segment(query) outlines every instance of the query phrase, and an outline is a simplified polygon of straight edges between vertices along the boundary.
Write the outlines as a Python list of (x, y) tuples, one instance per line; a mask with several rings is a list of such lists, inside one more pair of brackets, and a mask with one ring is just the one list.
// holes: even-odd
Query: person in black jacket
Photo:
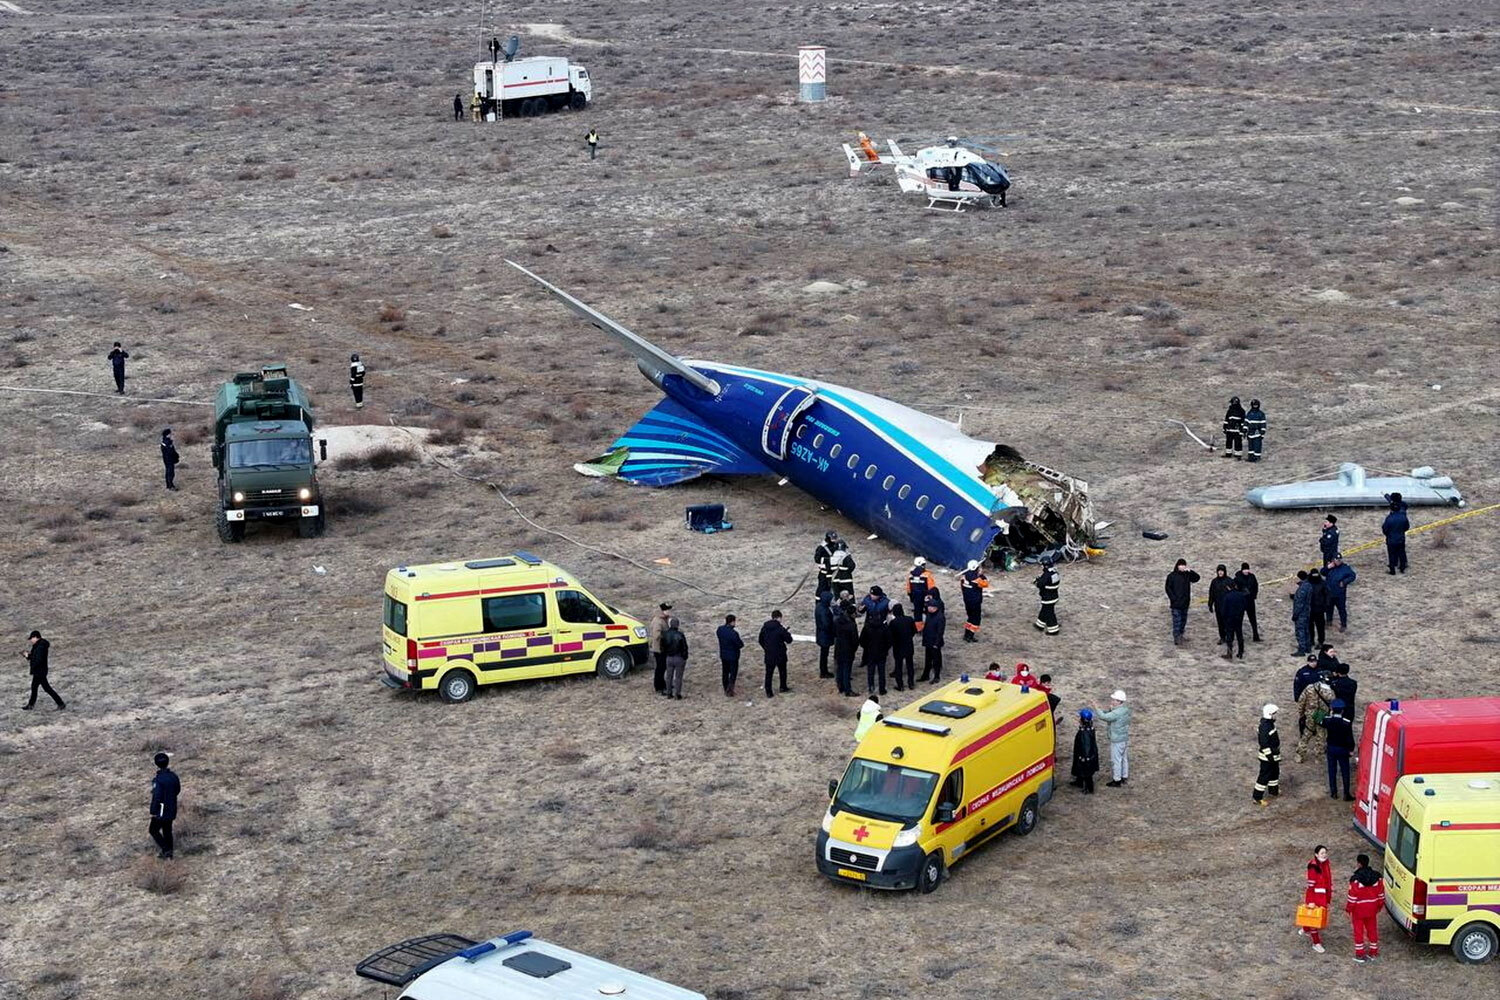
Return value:
[(1340, 661), (1331, 666), (1332, 674), (1329, 683), (1336, 697), (1344, 704), (1340, 712), (1352, 723), (1355, 718), (1355, 710), (1357, 689), (1358, 685), (1356, 680), (1349, 676), (1350, 667), (1347, 663)]
[(1215, 571), (1215, 575), (1211, 581), (1208, 593), (1208, 608), (1214, 616), (1219, 626), (1219, 643), (1223, 644), (1225, 640), (1220, 604), (1223, 594), (1228, 590), (1230, 582), (1225, 564), (1218, 564)]
[(662, 635), (662, 648), (666, 665), (666, 687), (663, 693), (669, 698), (682, 699), (682, 689), (685, 666), (689, 653), (687, 640), (680, 627), (679, 619), (672, 617), (667, 621), (667, 626)]
[(1181, 645), (1185, 640), (1185, 630), (1188, 612), (1191, 602), (1191, 585), (1201, 580), (1200, 575), (1190, 569), (1185, 559), (1179, 559), (1176, 563), (1173, 571), (1166, 576), (1165, 591), (1169, 599), (1172, 619), (1172, 633), (1174, 645)]
[(946, 627), (946, 614), (940, 605), (930, 599), (926, 608), (921, 638), (924, 649), (924, 669), (919, 680), (935, 684), (940, 680), (943, 656), (944, 635)]
[(815, 638), (819, 651), (819, 678), (830, 678), (834, 676), (829, 669), (829, 659), (830, 649), (834, 645), (833, 596), (831, 589), (826, 589), (818, 593), (815, 605)]
[(50, 643), (41, 634), (38, 630), (33, 630), (29, 635), (27, 652), (21, 654), (28, 660), (31, 683), (30, 698), (22, 710), (30, 710), (34, 708), (39, 690), (45, 691), (54, 701), (58, 710), (65, 709), (66, 705), (48, 682), (49, 658)]
[(165, 481), (167, 490), (176, 490), (175, 481), (175, 469), (180, 461), (180, 456), (175, 446), (172, 436), (171, 428), (165, 428), (162, 432), (160, 444), (161, 454), (164, 465)]
[(891, 610), (892, 617), (888, 625), (887, 632), (893, 659), (894, 685), (897, 691), (915, 687), (914, 649), (917, 630), (915, 620), (905, 614), (902, 604), (894, 604)]
[(1335, 778), (1341, 775), (1343, 787), (1343, 800), (1354, 801), (1350, 791), (1350, 758), (1355, 746), (1352, 724), (1352, 707), (1337, 697), (1330, 703), (1330, 711), (1319, 723), (1327, 732), (1326, 748), (1328, 781), (1331, 798), (1338, 798), (1339, 794)]
[(1259, 769), (1254, 786), (1252, 798), (1258, 805), (1265, 806), (1265, 795), (1279, 796), (1279, 770), (1281, 758), (1279, 735), (1276, 728), (1275, 718), (1279, 710), (1277, 705), (1268, 703), (1263, 708), (1257, 736)]
[(832, 563), (834, 553), (840, 550), (841, 541), (836, 531), (826, 531), (824, 540), (815, 549), (813, 559), (817, 573), (816, 594), (820, 595), (825, 592), (832, 590)]
[(1333, 607), (1333, 598), (1320, 571), (1315, 569), (1309, 573), (1308, 579), (1312, 586), (1310, 597), (1311, 618), (1309, 624), (1309, 635), (1315, 645), (1320, 646), (1326, 642), (1326, 626), (1329, 614)]
[(723, 690), (726, 696), (734, 697), (740, 656), (744, 643), (736, 628), (736, 615), (730, 614), (725, 617), (725, 623), (716, 630), (721, 661)]
[(1242, 451), (1245, 429), (1245, 411), (1238, 396), (1232, 396), (1222, 424), (1225, 440), (1223, 458), (1242, 459)]
[(172, 826), (177, 813), (180, 790), (180, 779), (169, 767), (170, 758), (166, 752), (159, 752), (153, 757), (157, 770), (151, 781), (152, 792), (150, 805), (151, 819), (148, 832), (159, 848), (159, 856), (163, 859), (172, 859), (174, 847)]
[(772, 684), (774, 672), (779, 671), (779, 691), (785, 693), (790, 692), (787, 682), (787, 648), (793, 640), (792, 635), (781, 622), (782, 615), (779, 610), (773, 610), (769, 619), (762, 625), (758, 637), (758, 643), (764, 651), (765, 672), (764, 683), (765, 695), (769, 698), (774, 696)]
[(1245, 610), (1245, 600), (1234, 579), (1229, 579), (1227, 587), (1220, 595), (1217, 614), (1219, 630), (1225, 646), (1224, 658), (1230, 659), (1236, 642), (1238, 643), (1238, 658), (1244, 658), (1244, 639), (1243, 630)]
[(1339, 530), (1337, 526), (1337, 519), (1335, 515), (1329, 514), (1325, 518), (1319, 540), (1319, 546), (1322, 558), (1321, 562), (1325, 565), (1331, 561), (1340, 550), (1339, 541)]
[(1094, 775), (1098, 772), (1100, 759), (1096, 736), (1093, 726), (1093, 713), (1091, 709), (1085, 708), (1080, 710), (1078, 730), (1075, 735), (1071, 768), (1071, 785), (1082, 787), (1084, 794), (1094, 794)]
[(1258, 631), (1258, 624), (1256, 614), (1256, 599), (1258, 595), (1258, 580), (1247, 562), (1242, 562), (1240, 569), (1236, 574), (1234, 578), (1241, 593), (1245, 595), (1245, 613), (1251, 627), (1253, 642), (1260, 642), (1261, 638)]
[(1260, 462), (1268, 423), (1267, 418), (1261, 407), (1261, 400), (1252, 399), (1250, 409), (1246, 412), (1244, 421), (1247, 447), (1247, 462)]
[(889, 602), (880, 586), (874, 586), (861, 602), (858, 613), (864, 618), (859, 641), (862, 652), (862, 663), (867, 677), (867, 693), (886, 694), (886, 660), (889, 650), (889, 635), (887, 627), (887, 617), (889, 613)]
[(461, 94), (455, 94), (453, 102), (453, 112), (455, 121), (462, 121), (463, 117), (463, 102)]
[(1388, 558), (1388, 574), (1393, 575), (1399, 570), (1403, 575), (1407, 572), (1406, 535), (1410, 528), (1410, 522), (1406, 512), (1407, 506), (1398, 491), (1389, 495), (1390, 510), (1382, 524), (1382, 532), (1386, 543)]
[(855, 655), (858, 645), (859, 633), (854, 620), (854, 612), (848, 603), (840, 602), (833, 608), (835, 672), (836, 685), (841, 695), (852, 697), (855, 693), (852, 688), (852, 673)]
[(129, 357), (129, 353), (122, 349), (121, 342), (116, 341), (107, 357), (111, 365), (114, 381), (117, 387), (117, 394), (123, 394), (125, 382), (125, 362)]

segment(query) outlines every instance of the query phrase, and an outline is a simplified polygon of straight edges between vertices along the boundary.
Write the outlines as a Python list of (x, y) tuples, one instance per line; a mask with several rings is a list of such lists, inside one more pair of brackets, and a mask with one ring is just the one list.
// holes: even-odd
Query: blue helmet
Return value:
[(1086, 722), (1092, 721), (1094, 713), (1091, 709), (1084, 708), (1079, 711), (1079, 719)]

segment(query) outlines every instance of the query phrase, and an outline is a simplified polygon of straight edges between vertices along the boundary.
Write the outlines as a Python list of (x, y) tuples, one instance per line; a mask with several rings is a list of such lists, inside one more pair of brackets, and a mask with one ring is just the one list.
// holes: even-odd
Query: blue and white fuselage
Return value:
[[(575, 468), (587, 474), (610, 475), (648, 486), (666, 486), (709, 474), (777, 474), (882, 537), (936, 563), (957, 567), (985, 558), (997, 536), (1019, 518), (1030, 523), (1037, 514), (1050, 523), (1056, 549), (1071, 557), (1092, 537), (1085, 485), (1039, 466), (1024, 464), (1069, 503), (1058, 505), (1033, 499), (1029, 507), (1008, 484), (985, 482), (986, 462), (1009, 450), (965, 435), (952, 423), (862, 391), (813, 380), (734, 365), (677, 358), (513, 263), (584, 319), (621, 340), (665, 398), (613, 443), (608, 454)], [(1012, 537), (1036, 534), (1018, 525)]]

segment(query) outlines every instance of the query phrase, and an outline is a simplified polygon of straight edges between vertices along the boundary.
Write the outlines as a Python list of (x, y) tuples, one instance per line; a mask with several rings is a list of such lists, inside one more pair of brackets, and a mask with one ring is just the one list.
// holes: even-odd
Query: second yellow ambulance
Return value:
[(1005, 829), (1027, 835), (1036, 825), (1041, 807), (1052, 797), (1054, 781), (1055, 737), (1050, 707), (1044, 693), (1003, 682), (958, 680), (889, 715), (863, 736), (841, 780), (830, 784), (830, 802), (815, 845), (818, 871), (836, 881), (874, 888), (934, 890), (951, 866)]

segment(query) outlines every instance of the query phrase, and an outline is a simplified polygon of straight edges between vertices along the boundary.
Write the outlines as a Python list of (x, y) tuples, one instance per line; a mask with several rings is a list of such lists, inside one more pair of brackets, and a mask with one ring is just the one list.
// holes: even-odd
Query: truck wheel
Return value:
[(229, 521), (224, 511), (220, 509), (216, 521), (217, 532), (221, 542), (232, 543), (243, 541), (245, 522)]
[(298, 520), (297, 530), (300, 538), (312, 538), (321, 536), (324, 532), (325, 522), (324, 514), (320, 514), (312, 518), (303, 517)]
[(571, 110), (578, 111), (584, 110), (587, 104), (587, 97), (581, 92), (576, 91), (571, 94), (570, 101)]
[(525, 117), (537, 117), (542, 111), (539, 100), (535, 98), (531, 98), (525, 100), (522, 104), (522, 115)]
[(440, 696), (446, 702), (453, 704), (461, 703), (470, 699), (474, 695), (477, 685), (474, 676), (467, 669), (455, 669), (444, 675), (439, 685)]
[(1039, 804), (1036, 795), (1031, 795), (1023, 802), (1013, 829), (1017, 835), (1025, 836), (1035, 830), (1039, 817)]
[(924, 894), (930, 893), (936, 889), (943, 876), (944, 867), (941, 852), (936, 851), (929, 854), (924, 860), (918, 874), (917, 887), (920, 892)]
[(1458, 961), (1468, 964), (1483, 964), (1492, 960), (1500, 948), (1500, 933), (1492, 926), (1478, 921), (1464, 926), (1455, 935), (1451, 943), (1451, 948)]
[(600, 656), (596, 665), (596, 672), (602, 676), (612, 680), (622, 679), (629, 672), (631, 665), (631, 657), (622, 649), (616, 647), (604, 651)]

